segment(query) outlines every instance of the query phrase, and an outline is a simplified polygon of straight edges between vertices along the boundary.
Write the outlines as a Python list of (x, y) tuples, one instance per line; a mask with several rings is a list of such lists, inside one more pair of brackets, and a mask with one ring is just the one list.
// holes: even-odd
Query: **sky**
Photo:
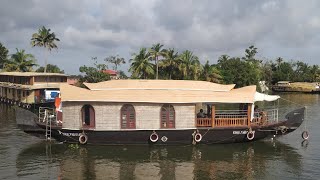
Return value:
[[(264, 60), (274, 60), (278, 57), (282, 57), (286, 60), (303, 61), (310, 65), (319, 64), (318, 57), (320, 57), (320, 1), (312, 0), (202, 0), (93, 0), (2, 0), (0, 8), (0, 42), (9, 49), (9, 54), (16, 53), (16, 48), (25, 49), (27, 53), (34, 54), (39, 65), (44, 65), (44, 49), (37, 47), (31, 47), (30, 40), (33, 33), (37, 32), (40, 27), (44, 26), (51, 29), (61, 41), (57, 43), (59, 50), (53, 50), (48, 56), (48, 63), (57, 65), (68, 74), (79, 74), (79, 67), (83, 65), (93, 65), (92, 57), (96, 57), (101, 64), (106, 57), (113, 55), (118, 55), (125, 58), (128, 63), (121, 65), (120, 69), (127, 72), (129, 67), (129, 59), (143, 47), (149, 48), (154, 44), (159, 43), (164, 44), (164, 48), (174, 48), (179, 52), (190, 50), (199, 57), (202, 63), (208, 60), (212, 64), (216, 63), (220, 56), (226, 54), (232, 57), (242, 57), (246, 48), (252, 45), (258, 48), (257, 58)], [(113, 65), (109, 65), (110, 70)]]

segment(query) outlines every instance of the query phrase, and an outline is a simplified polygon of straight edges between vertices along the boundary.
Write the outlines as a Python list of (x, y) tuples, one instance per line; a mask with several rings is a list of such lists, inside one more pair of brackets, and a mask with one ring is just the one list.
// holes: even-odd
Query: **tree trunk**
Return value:
[(158, 56), (156, 56), (156, 79), (158, 79)]
[(44, 48), (45, 52), (44, 50), (45, 58), (45, 62), (44, 69), (44, 73), (46, 73), (47, 69), (47, 58), (48, 56), (46, 48), (45, 50)]

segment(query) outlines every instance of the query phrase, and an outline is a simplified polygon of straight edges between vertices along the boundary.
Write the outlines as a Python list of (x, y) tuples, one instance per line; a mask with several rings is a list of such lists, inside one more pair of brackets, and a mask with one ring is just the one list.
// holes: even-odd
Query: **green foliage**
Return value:
[(179, 64), (182, 63), (179, 54), (173, 49), (165, 50), (167, 49), (163, 50), (164, 54), (163, 55), (164, 58), (159, 64), (160, 69), (162, 77), (165, 79), (177, 79), (179, 78), (179, 74), (177, 73), (179, 69)]
[(150, 58), (154, 60), (155, 61), (156, 75), (156, 79), (158, 79), (159, 69), (158, 69), (159, 67), (158, 66), (159, 56), (162, 56), (162, 58), (165, 54), (165, 52), (163, 48), (162, 50), (163, 46), (163, 45), (159, 43), (155, 44), (149, 49), (149, 54)]
[(126, 75), (124, 71), (120, 70), (119, 72), (118, 70), (119, 75), (119, 78), (122, 79), (128, 79), (128, 76)]
[(22, 50), (16, 49), (17, 52), (16, 53), (11, 55), (11, 59), (8, 60), (4, 65), (4, 70), (6, 71), (10, 71), (27, 72), (32, 71), (34, 66), (39, 66), (36, 64), (36, 60), (32, 54), (27, 54), (26, 55), (25, 50)]
[(179, 69), (181, 73), (182, 77), (182, 79), (189, 80), (198, 80), (199, 77), (202, 70), (202, 68), (199, 60), (198, 57), (193, 54), (193, 52), (187, 50), (183, 52), (180, 57), (181, 61), (181, 64), (179, 65)]
[[(236, 87), (241, 87), (251, 85), (257, 85), (259, 91), (259, 81), (265, 81), (268, 86), (279, 81), (302, 81), (313, 82), (320, 81), (320, 73), (319, 66), (317, 65), (310, 66), (302, 61), (288, 62), (284, 61), (282, 58), (278, 58), (274, 61), (271, 60), (264, 62), (255, 57), (258, 52), (257, 48), (253, 46), (247, 48), (243, 57), (231, 57), (227, 55), (220, 56), (217, 64), (210, 64), (208, 60), (204, 65), (201, 64), (198, 57), (191, 51), (187, 50), (180, 54), (172, 48), (168, 49), (162, 49), (163, 45), (159, 44), (155, 44), (147, 53), (146, 48), (141, 48), (138, 54), (133, 54), (133, 59), (130, 60), (131, 65), (129, 70), (132, 74), (131, 78), (144, 79), (148, 79), (155, 78), (157, 69), (156, 66), (158, 61), (158, 57), (163, 57), (159, 63), (159, 79), (166, 79), (195, 80), (201, 80), (219, 83), (232, 84), (236, 84)], [(155, 65), (149, 62), (151, 60), (155, 60)]]
[[(47, 72), (50, 73), (60, 73), (64, 74), (64, 71), (60, 69), (57, 65), (48, 64), (47, 67)], [(39, 67), (36, 71), (37, 72), (44, 72), (45, 67), (41, 67), (43, 66)]]
[(8, 58), (8, 54), (9, 52), (8, 50), (5, 46), (4, 47), (0, 41), (0, 69), (3, 69), (3, 65), (7, 62)]
[(85, 75), (84, 76), (80, 78), (80, 83), (86, 82), (89, 83), (95, 83), (110, 80), (110, 76), (102, 71), (107, 69), (107, 65), (103, 64), (99, 64), (96, 57), (95, 57), (91, 59), (94, 60), (94, 66), (92, 67), (85, 66), (85, 65), (80, 67), (79, 70), (81, 73), (85, 73)]
[(48, 29), (43, 26), (42, 27), (38, 29), (38, 33), (35, 33), (32, 35), (31, 42), (32, 47), (38, 46), (39, 47), (43, 47), (50, 51), (53, 49), (57, 48), (57, 44), (56, 46), (55, 41), (60, 41), (57, 37), (56, 39), (55, 33), (50, 33), (51, 29)]
[(76, 150), (80, 148), (79, 144), (70, 144), (69, 143), (68, 148), (72, 150)]
[(272, 63), (271, 65), (272, 69), (272, 79), (271, 83), (274, 84), (279, 81), (285, 81), (304, 82), (319, 82), (320, 80), (320, 70), (318, 65), (309, 66), (309, 65), (301, 61), (294, 61), (288, 62), (284, 61), (280, 56), (276, 61), (276, 63)]
[(236, 87), (241, 87), (251, 85), (257, 85), (259, 89), (259, 82), (263, 76), (262, 63), (260, 60), (255, 59), (255, 55), (257, 52), (257, 48), (253, 47), (255, 46), (250, 46), (249, 48), (245, 50), (245, 57), (240, 58), (238, 57), (234, 57), (230, 58), (229, 56), (225, 55), (223, 55), (219, 58), (217, 66), (222, 75), (224, 83), (229, 84), (236, 84)]
[(155, 73), (154, 66), (154, 65), (150, 63), (149, 59), (150, 56), (146, 49), (147, 48), (141, 48), (138, 54), (133, 54), (133, 58), (131, 60), (130, 58), (131, 65), (129, 69), (129, 72), (131, 72), (134, 79), (135, 78), (148, 79), (153, 78)]
[(122, 64), (125, 64), (126, 63), (124, 58), (119, 57), (119, 55), (115, 56), (110, 56), (106, 58), (105, 57), (105, 61), (108, 63), (111, 63), (115, 65), (114, 67), (114, 71), (115, 69), (117, 72), (117, 67)]
[(206, 61), (205, 65), (203, 67), (203, 71), (201, 75), (201, 80), (217, 83), (222, 83), (223, 81), (223, 79), (219, 70), (218, 69), (215, 65), (211, 65), (210, 66), (209, 61)]
[[(58, 48), (55, 42), (60, 40), (57, 38), (56, 37), (55, 33), (50, 33), (51, 29), (48, 29), (43, 26), (42, 27), (38, 29), (38, 33), (35, 33), (32, 35), (31, 42), (32, 47), (36, 47), (35, 46), (39, 47), (43, 47), (49, 51), (53, 50), (51, 49), (56, 49)], [(46, 72), (47, 68), (47, 57), (45, 57), (45, 65), (44, 72)]]

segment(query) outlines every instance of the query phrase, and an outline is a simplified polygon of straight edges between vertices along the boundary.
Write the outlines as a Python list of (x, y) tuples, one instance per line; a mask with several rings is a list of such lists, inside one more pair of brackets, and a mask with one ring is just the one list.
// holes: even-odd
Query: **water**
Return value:
[[(283, 98), (308, 106), (306, 127), (311, 135), (309, 141), (302, 144), (301, 133), (304, 129), (304, 125), (293, 133), (275, 140), (268, 140), (250, 143), (204, 146), (163, 146), (159, 147), (149, 146), (83, 146), (53, 143), (47, 143), (37, 138), (24, 133), (16, 127), (13, 109), (0, 104), (0, 179), (181, 179), (185, 180), (190, 179), (320, 179), (320, 144), (319, 140), (320, 134), (318, 121), (320, 117), (320, 96), (315, 94), (281, 94)], [(285, 101), (280, 101), (280, 107), (286, 109), (296, 106)]]

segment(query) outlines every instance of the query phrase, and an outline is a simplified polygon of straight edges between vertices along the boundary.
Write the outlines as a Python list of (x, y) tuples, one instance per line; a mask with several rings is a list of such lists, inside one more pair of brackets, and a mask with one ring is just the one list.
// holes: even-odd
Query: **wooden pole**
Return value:
[(251, 114), (252, 108), (252, 104), (248, 104), (247, 116), (248, 122), (248, 127), (252, 126), (251, 125)]
[(215, 105), (212, 104), (212, 105), (211, 109), (212, 107), (211, 111), (212, 119), (211, 117), (212, 124), (212, 128), (214, 128), (215, 124)]

